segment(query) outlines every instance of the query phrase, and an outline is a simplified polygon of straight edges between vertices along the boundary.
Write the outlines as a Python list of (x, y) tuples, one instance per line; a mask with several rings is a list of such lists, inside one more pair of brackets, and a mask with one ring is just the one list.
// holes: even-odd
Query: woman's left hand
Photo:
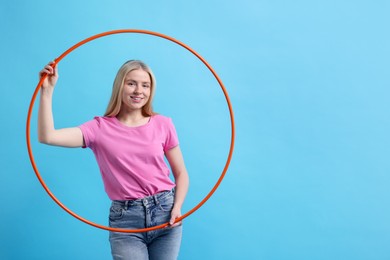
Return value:
[(171, 212), (171, 218), (169, 222), (170, 226), (171, 227), (175, 227), (181, 225), (182, 222), (180, 221), (176, 223), (175, 222), (176, 219), (180, 217), (181, 217), (181, 209), (178, 209), (174, 207)]

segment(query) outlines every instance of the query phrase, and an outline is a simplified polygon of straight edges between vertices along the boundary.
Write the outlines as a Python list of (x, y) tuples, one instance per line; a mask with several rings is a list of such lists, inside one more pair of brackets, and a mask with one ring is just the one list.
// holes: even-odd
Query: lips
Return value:
[(139, 96), (130, 96), (130, 97), (132, 101), (137, 103), (142, 101), (143, 98)]

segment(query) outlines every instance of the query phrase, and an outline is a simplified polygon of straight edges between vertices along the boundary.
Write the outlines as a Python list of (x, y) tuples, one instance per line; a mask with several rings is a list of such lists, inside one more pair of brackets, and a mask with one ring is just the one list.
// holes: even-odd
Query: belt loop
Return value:
[(129, 201), (127, 200), (126, 199), (124, 208), (127, 212), (128, 208), (128, 205)]
[(153, 195), (154, 201), (157, 206), (159, 203), (159, 199), (158, 201), (157, 195)]

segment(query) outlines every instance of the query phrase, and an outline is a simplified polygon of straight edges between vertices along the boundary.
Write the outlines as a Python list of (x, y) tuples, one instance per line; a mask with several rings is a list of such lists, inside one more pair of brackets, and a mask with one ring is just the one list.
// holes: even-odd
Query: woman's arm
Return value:
[(41, 78), (45, 73), (47, 76), (43, 83), (42, 82), (38, 118), (38, 140), (42, 143), (58, 146), (71, 147), (82, 147), (84, 144), (83, 136), (81, 130), (76, 127), (73, 128), (55, 129), (53, 116), (52, 109), (52, 98), (55, 86), (58, 79), (58, 71), (56, 65), (53, 69), (53, 62), (50, 62), (40, 73)]
[(179, 145), (166, 152), (166, 156), (171, 167), (175, 180), (176, 185), (175, 194), (175, 199), (174, 206), (172, 210), (171, 215), (170, 224), (174, 226), (178, 225), (181, 223), (177, 223), (174, 225), (175, 219), (181, 216), (181, 208), (183, 204), (188, 190), (189, 184), (189, 177), (185, 166), (183, 157)]

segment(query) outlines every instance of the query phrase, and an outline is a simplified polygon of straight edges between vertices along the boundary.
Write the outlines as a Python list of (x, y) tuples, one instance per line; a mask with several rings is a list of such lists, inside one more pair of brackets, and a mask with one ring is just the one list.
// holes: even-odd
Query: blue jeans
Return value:
[[(110, 232), (109, 237), (112, 255), (114, 260), (173, 260), (177, 259), (180, 247), (182, 234), (182, 225), (173, 228), (169, 227), (152, 231), (141, 233), (132, 233)], [(146, 197), (142, 199), (126, 201), (113, 201), (110, 209), (109, 222), (110, 227), (129, 229), (137, 229), (150, 227), (169, 222), (174, 200), (174, 191), (165, 191), (152, 196)]]

